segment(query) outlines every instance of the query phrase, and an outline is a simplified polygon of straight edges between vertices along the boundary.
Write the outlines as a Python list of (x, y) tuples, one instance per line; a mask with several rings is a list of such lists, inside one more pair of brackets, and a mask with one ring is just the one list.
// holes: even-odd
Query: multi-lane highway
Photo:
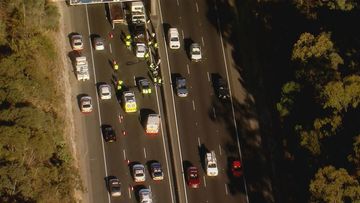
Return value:
[[(91, 115), (76, 115), (86, 149), (84, 155), (85, 165), (89, 172), (85, 178), (90, 202), (137, 202), (138, 198), (136, 194), (140, 186), (133, 181), (129, 166), (136, 161), (145, 165), (152, 160), (161, 161), (165, 174), (165, 180), (158, 182), (151, 180), (147, 169), (147, 179), (143, 186), (151, 187), (155, 202), (189, 202), (193, 203), (210, 202), (247, 202), (246, 188), (242, 178), (234, 180), (229, 172), (230, 161), (234, 158), (238, 159), (240, 150), (237, 135), (237, 130), (234, 124), (231, 102), (222, 103), (216, 98), (212, 84), (214, 75), (218, 74), (227, 80), (229, 74), (218, 24), (210, 23), (209, 18), (218, 19), (218, 14), (206, 0), (190, 1), (173, 1), (159, 0), (157, 3), (161, 29), (157, 29), (157, 35), (160, 45), (161, 67), (164, 71), (163, 77), (167, 77), (166, 73), (170, 73), (170, 78), (164, 78), (167, 88), (176, 75), (183, 75), (187, 80), (189, 91), (189, 96), (185, 98), (180, 98), (168, 92), (162, 97), (159, 87), (152, 86), (153, 94), (142, 96), (135, 85), (135, 77), (147, 77), (147, 63), (137, 60), (133, 53), (126, 49), (120, 38), (121, 31), (127, 32), (127, 26), (117, 26), (114, 31), (106, 17), (105, 8), (103, 4), (67, 7), (73, 31), (83, 35), (85, 46), (83, 53), (89, 59), (91, 81), (79, 82), (78, 95), (87, 94), (93, 98), (95, 108)], [(138, 105), (140, 112), (126, 115), (119, 100), (114, 97), (110, 100), (102, 100), (98, 97), (97, 88), (100, 83), (109, 83), (113, 88), (111, 93), (115, 96), (114, 78), (123, 80), (126, 87), (135, 92)], [(168, 107), (166, 116), (170, 117), (174, 116), (177, 127), (167, 134), (164, 122), (161, 134), (156, 137), (145, 136), (140, 120), (143, 110), (152, 110), (161, 114), (163, 123), (165, 119), (163, 108)], [(207, 177), (205, 171), (204, 159), (205, 151), (215, 150), (218, 162), (219, 175), (215, 177)], [(184, 172), (191, 165), (198, 167), (200, 172), (201, 182), (200, 189), (191, 189), (185, 184)], [(177, 50), (169, 50), (166, 45), (166, 33), (169, 27), (177, 27), (180, 33), (182, 49)], [(110, 176), (117, 176), (122, 184), (122, 195), (119, 199), (110, 197), (106, 187), (106, 179)], [(101, 126), (105, 124), (114, 126), (117, 136), (117, 143), (107, 143), (102, 139)], [(202, 46), (203, 58), (200, 62), (192, 62), (189, 58), (189, 47), (192, 42), (197, 42)], [(101, 35), (105, 40), (105, 51), (95, 51), (90, 43), (93, 35)], [(120, 70), (116, 72), (112, 69), (111, 62), (114, 58), (119, 64)], [(111, 30), (114, 34), (114, 38), (110, 39), (108, 35)], [(119, 115), (123, 115), (125, 120), (119, 121)], [(171, 145), (170, 141), (178, 141), (176, 145)], [(180, 165), (182, 171), (176, 170)], [(166, 121), (173, 120), (169, 117)], [(170, 109), (174, 109), (173, 115)]]
[[(181, 75), (187, 78), (189, 93), (188, 98), (174, 98), (176, 113), (179, 129), (179, 133), (184, 172), (191, 165), (199, 167), (201, 176), (201, 187), (198, 189), (191, 189), (186, 186), (187, 202), (247, 202), (247, 198), (245, 188), (242, 179), (234, 180), (229, 172), (230, 161), (233, 158), (239, 158), (239, 151), (236, 137), (236, 131), (233, 118), (231, 103), (223, 103), (218, 100), (215, 95), (213, 85), (213, 76), (219, 74), (225, 79), (228, 77), (227, 70), (227, 64), (224, 56), (222, 39), (218, 31), (219, 27), (209, 22), (208, 15), (215, 19), (219, 17), (216, 12), (209, 13), (210, 7), (214, 7), (204, 0), (192, 1), (188, 0), (182, 1), (172, 1), (160, 0), (162, 20), (165, 34), (169, 27), (177, 27), (182, 37), (182, 49), (178, 50), (168, 50), (168, 58), (170, 69), (172, 76)], [(215, 150), (217, 156), (219, 171), (218, 177), (210, 177), (206, 176), (204, 164), (205, 158), (205, 151)], [(203, 58), (201, 62), (192, 62), (189, 58), (189, 47), (192, 42), (197, 42), (202, 46)]]
[[(87, 182), (88, 190), (90, 194), (89, 202), (138, 202), (137, 191), (143, 186), (152, 188), (154, 202), (175, 202), (174, 197), (168, 156), (165, 136), (162, 131), (158, 136), (150, 137), (145, 135), (140, 119), (144, 112), (152, 111), (160, 113), (160, 93), (157, 87), (152, 86), (153, 94), (143, 96), (135, 85), (135, 77), (147, 77), (147, 66), (145, 61), (137, 60), (133, 53), (126, 49), (120, 38), (121, 31), (127, 33), (127, 26), (117, 26), (114, 32), (106, 17), (104, 4), (82, 6), (69, 8), (74, 31), (83, 34), (85, 46), (83, 53), (89, 60), (91, 76), (90, 81), (80, 82), (79, 95), (86, 94), (90, 95), (94, 101), (94, 111), (89, 115), (81, 116), (81, 123), (84, 129), (83, 134), (88, 147), (87, 156), (87, 166), (90, 171)], [(146, 182), (136, 185), (132, 178), (130, 167), (133, 163), (138, 162), (144, 164), (147, 168), (149, 161), (157, 160), (162, 164), (165, 175), (164, 181), (152, 181), (148, 169), (146, 173)], [(116, 97), (114, 78), (123, 80), (127, 89), (135, 92), (139, 109), (138, 113), (127, 114)], [(117, 176), (122, 184), (122, 196), (118, 198), (110, 198), (106, 186), (106, 177)], [(113, 143), (107, 143), (102, 139), (101, 125), (112, 125), (117, 133), (117, 141)], [(111, 85), (113, 98), (109, 100), (100, 100), (97, 94), (97, 88), (100, 83), (106, 83)], [(91, 37), (95, 35), (101, 35), (105, 40), (105, 51), (95, 51), (92, 46)], [(114, 58), (119, 64), (120, 70), (116, 72), (112, 69), (111, 62)], [(114, 33), (114, 38), (108, 38), (110, 30)], [(123, 121), (118, 120), (120, 115), (124, 117)]]

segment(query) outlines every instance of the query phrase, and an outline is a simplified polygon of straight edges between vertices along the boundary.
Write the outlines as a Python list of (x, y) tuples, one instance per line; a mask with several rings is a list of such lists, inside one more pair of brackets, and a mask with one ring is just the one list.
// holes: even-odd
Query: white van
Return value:
[(170, 28), (168, 32), (168, 37), (169, 43), (168, 41), (170, 49), (178, 49), (180, 48), (180, 44), (179, 33), (177, 28)]

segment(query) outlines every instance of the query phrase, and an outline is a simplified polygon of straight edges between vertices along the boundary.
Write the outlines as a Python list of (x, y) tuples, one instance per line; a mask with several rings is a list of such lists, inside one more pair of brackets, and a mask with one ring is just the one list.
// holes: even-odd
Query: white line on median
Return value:
[(109, 48), (111, 54), (112, 52), (112, 48), (111, 43), (109, 43)]
[(145, 160), (147, 157), (146, 150), (147, 149), (143, 148)]
[(193, 110), (196, 111), (195, 104), (194, 100), (192, 100)]
[(200, 137), (197, 138), (198, 141), (198, 145), (200, 148), (201, 144)]
[(187, 73), (190, 75), (189, 63), (188, 65), (187, 63)]
[[(104, 148), (105, 148), (104, 144), (104, 140), (101, 138), (102, 147), (104, 162), (105, 176), (108, 177), (107, 166), (106, 156)], [(97, 91), (96, 84), (97, 82), (95, 69), (94, 65), (94, 61), (93, 52), (92, 48), (90, 48), (91, 57), (92, 63), (93, 72), (94, 76), (95, 88), (97, 95), (98, 93), (98, 89)], [(86, 13), (87, 24), (88, 32), (89, 37), (91, 33), (89, 22), (89, 18), (87, 4), (85, 7)], [(102, 122), (101, 117), (99, 102), (99, 100), (97, 96), (96, 98), (98, 110), (98, 116), (100, 124), (98, 125), (100, 126)], [(108, 193), (107, 192), (108, 202), (111, 203), (110, 194)], [(102, 133), (100, 128), (99, 130), (100, 132), (100, 137)], [(91, 47), (91, 39), (89, 42), (90, 46)]]
[(207, 185), (206, 182), (206, 178), (207, 177), (203, 176), (204, 187), (208, 186)]
[(209, 83), (210, 81), (210, 74), (211, 73), (207, 72), (207, 76)]

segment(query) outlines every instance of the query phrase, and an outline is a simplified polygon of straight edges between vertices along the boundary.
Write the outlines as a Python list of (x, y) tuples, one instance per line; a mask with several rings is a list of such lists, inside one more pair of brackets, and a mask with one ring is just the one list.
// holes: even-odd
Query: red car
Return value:
[(198, 173), (198, 169), (196, 167), (192, 166), (187, 169), (187, 182), (189, 186), (189, 187), (194, 188), (199, 188), (200, 184), (200, 179)]
[(232, 164), (231, 170), (234, 177), (241, 177), (243, 175), (243, 171), (241, 162), (237, 160), (235, 161), (233, 161)]

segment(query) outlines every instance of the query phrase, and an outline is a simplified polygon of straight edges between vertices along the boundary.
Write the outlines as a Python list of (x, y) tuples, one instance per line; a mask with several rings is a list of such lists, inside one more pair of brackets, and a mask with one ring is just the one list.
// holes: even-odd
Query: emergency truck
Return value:
[(146, 122), (145, 129), (147, 135), (157, 135), (159, 133), (160, 123), (160, 116), (157, 114), (149, 114)]

